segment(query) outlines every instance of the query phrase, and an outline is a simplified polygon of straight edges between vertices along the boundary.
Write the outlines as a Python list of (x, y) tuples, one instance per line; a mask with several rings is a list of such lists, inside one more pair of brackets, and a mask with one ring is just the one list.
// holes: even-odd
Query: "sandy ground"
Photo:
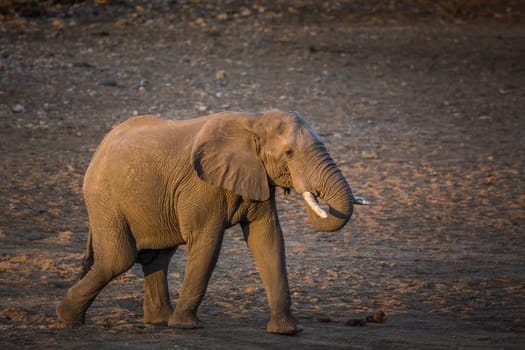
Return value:
[[(239, 1), (214, 5), (193, 1), (118, 1), (106, 3), (47, 7), (21, 18), (8, 11), (0, 19), (0, 335), (1, 348), (252, 349), (518, 349), (525, 341), (525, 142), (525, 31), (522, 2), (512, 1), (466, 7), (450, 1), (424, 2), (329, 1), (326, 6), (306, 1)], [(143, 280), (138, 266), (109, 284), (89, 310), (85, 327), (67, 330), (55, 321), (54, 306), (78, 277), (87, 231), (87, 220), (80, 189), (84, 173), (92, 153), (106, 132), (118, 123), (136, 114), (157, 114), (170, 119), (185, 119), (223, 110), (261, 111), (272, 108), (297, 109), (311, 122), (346, 175), (355, 193), (372, 201), (371, 207), (358, 207), (350, 223), (337, 233), (316, 233), (307, 222), (299, 196), (279, 197), (279, 211), (284, 229), (294, 313), (306, 330), (295, 338), (266, 334), (267, 309), (264, 290), (239, 229), (228, 230), (219, 262), (199, 313), (206, 328), (189, 332), (142, 324)], [(175, 304), (183, 275), (185, 254), (180, 248), (170, 266), (170, 288)], [(387, 314), (387, 322), (350, 328), (345, 321), (365, 317), (380, 309)]]

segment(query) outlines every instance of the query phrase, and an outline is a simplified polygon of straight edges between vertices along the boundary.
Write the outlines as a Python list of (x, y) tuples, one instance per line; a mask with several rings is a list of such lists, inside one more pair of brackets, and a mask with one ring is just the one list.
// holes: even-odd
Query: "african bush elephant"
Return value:
[[(334, 231), (344, 226), (351, 216), (355, 199), (350, 187), (317, 135), (298, 113), (274, 110), (259, 114), (227, 112), (189, 120), (165, 120), (150, 116), (132, 118), (113, 129), (104, 139), (93, 157), (84, 178), (83, 191), (89, 218), (89, 233), (83, 277), (71, 287), (56, 309), (59, 320), (69, 325), (84, 323), (86, 311), (102, 288), (114, 278), (128, 270), (135, 263), (141, 263), (145, 278), (144, 323), (165, 324), (179, 328), (200, 328), (201, 323), (196, 314), (218, 257), (225, 229), (240, 223), (264, 285), (271, 314), (266, 330), (273, 333), (292, 334), (303, 330), (291, 314), (289, 290), (285, 262), (283, 237), (277, 214), (275, 199), (276, 187), (298, 190), (306, 200), (309, 220), (318, 231)], [(187, 260), (182, 288), (175, 309), (170, 302), (167, 280), (168, 265), (177, 245), (187, 244)], [(328, 213), (318, 204), (317, 196), (329, 205)]]

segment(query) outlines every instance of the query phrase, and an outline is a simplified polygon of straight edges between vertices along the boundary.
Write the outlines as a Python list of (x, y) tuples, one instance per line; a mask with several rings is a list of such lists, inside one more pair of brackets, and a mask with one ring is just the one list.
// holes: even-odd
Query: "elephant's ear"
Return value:
[(247, 126), (247, 119), (252, 119), (248, 116), (237, 116), (233, 117), (227, 116), (216, 116), (207, 121), (196, 137), (192, 148), (191, 159), (193, 167), (200, 178), (210, 184), (231, 190), (236, 193), (254, 200), (263, 201), (269, 199), (270, 193), (267, 174), (263, 164), (257, 153), (256, 137)]

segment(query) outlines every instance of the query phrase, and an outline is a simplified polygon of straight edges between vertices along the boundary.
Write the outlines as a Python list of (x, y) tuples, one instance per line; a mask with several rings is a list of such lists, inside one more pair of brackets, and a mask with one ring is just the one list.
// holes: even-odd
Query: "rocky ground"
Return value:
[[(525, 341), (525, 191), (524, 187), (525, 157), (525, 34), (523, 1), (358, 1), (223, 1), (212, 4), (201, 1), (130, 1), (57, 2), (5, 1), (0, 4), (0, 310), (0, 340), (6, 348), (53, 348), (310, 349), (518, 349)], [(294, 313), (306, 330), (295, 338), (265, 334), (267, 310), (264, 292), (252, 259), (237, 227), (229, 231), (200, 313), (205, 329), (186, 331), (142, 325), (143, 281), (138, 266), (109, 284), (90, 309), (85, 327), (67, 330), (55, 321), (54, 306), (78, 277), (87, 231), (87, 220), (80, 189), (84, 172), (97, 144), (111, 127), (135, 114), (154, 114), (173, 119), (184, 119), (224, 110), (259, 111), (272, 108), (299, 110), (321, 136), (357, 194), (371, 201), (370, 207), (358, 207), (350, 223), (338, 233), (317, 233), (308, 225), (301, 201), (295, 194), (278, 200), (285, 235)], [(170, 270), (170, 287), (175, 303), (181, 282), (185, 258), (183, 249), (175, 255)], [(387, 321), (354, 328), (345, 322), (366, 317), (379, 310), (386, 312)]]

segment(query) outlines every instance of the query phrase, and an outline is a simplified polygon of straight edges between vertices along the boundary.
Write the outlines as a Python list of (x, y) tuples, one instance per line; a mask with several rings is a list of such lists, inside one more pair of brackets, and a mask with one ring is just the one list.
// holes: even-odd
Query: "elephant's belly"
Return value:
[(141, 225), (130, 225), (131, 232), (135, 239), (137, 248), (138, 250), (149, 249), (164, 249), (177, 246), (186, 243), (179, 232), (177, 228), (167, 225), (157, 224), (157, 225), (150, 223), (149, 225), (145, 224)]

